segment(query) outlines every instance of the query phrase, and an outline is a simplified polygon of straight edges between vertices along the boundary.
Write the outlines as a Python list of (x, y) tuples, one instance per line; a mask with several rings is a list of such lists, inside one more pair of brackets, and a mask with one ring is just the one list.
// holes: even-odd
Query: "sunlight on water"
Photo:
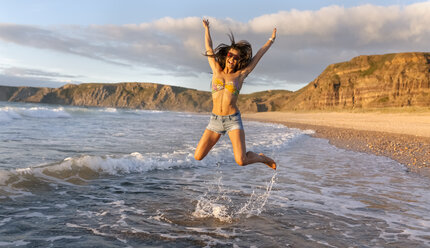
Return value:
[(31, 247), (140, 247), (144, 246), (177, 247), (423, 247), (430, 246), (430, 203), (430, 179), (408, 171), (401, 165), (387, 158), (337, 149), (324, 140), (309, 137), (313, 130), (302, 131), (275, 124), (244, 122), (248, 149), (270, 155), (278, 162), (278, 170), (274, 172), (261, 163), (240, 168), (235, 162), (228, 136), (224, 136), (203, 161), (195, 161), (193, 157), (194, 149), (208, 121), (209, 116), (183, 113), (105, 108), (89, 108), (0, 102), (0, 247), (26, 246)]

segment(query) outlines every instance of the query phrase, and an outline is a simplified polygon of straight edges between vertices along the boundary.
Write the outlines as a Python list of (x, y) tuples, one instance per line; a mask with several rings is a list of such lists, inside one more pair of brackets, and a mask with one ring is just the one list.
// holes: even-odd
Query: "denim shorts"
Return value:
[(207, 129), (220, 134), (224, 134), (232, 130), (238, 129), (242, 130), (244, 129), (242, 123), (241, 115), (240, 112), (238, 112), (232, 115), (222, 116), (216, 115), (212, 113), (211, 116), (210, 121), (207, 127), (205, 128)]

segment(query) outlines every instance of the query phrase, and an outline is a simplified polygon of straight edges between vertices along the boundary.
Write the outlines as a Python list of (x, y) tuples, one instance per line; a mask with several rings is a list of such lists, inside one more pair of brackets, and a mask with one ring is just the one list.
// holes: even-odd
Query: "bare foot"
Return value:
[(265, 159), (265, 162), (262, 162), (271, 168), (275, 170), (276, 170), (277, 166), (274, 160), (266, 156), (262, 153), (259, 153), (259, 155)]

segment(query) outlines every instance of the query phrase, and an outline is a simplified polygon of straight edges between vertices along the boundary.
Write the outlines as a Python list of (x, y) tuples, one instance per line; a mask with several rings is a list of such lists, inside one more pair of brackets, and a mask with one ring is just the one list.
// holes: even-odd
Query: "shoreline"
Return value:
[[(290, 128), (297, 128), (302, 130), (311, 129), (315, 131), (312, 137), (328, 139), (329, 143), (339, 148), (378, 155), (388, 157), (406, 166), (408, 170), (425, 174), (430, 176), (430, 114), (418, 115), (420, 118), (414, 118), (418, 114), (374, 114), (365, 116), (370, 114), (338, 113), (298, 113), (276, 112), (268, 112), (264, 113), (255, 113), (243, 114), (245, 120), (249, 120), (282, 124)], [(377, 123), (381, 120), (385, 120), (386, 123), (391, 124), (390, 128), (385, 128)], [(393, 121), (391, 117), (395, 117), (395, 121), (399, 121), (406, 120), (400, 125)], [(341, 121), (334, 124), (340, 117)], [(375, 115), (380, 116), (375, 119)], [(418, 133), (424, 135), (415, 135)]]

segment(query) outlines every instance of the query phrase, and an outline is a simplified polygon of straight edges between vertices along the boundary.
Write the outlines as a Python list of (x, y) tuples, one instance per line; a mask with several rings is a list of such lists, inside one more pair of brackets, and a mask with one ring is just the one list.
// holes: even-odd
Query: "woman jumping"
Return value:
[(276, 162), (262, 153), (257, 153), (250, 151), (246, 152), (245, 137), (244, 129), (242, 124), (241, 115), (237, 106), (238, 95), (245, 79), (251, 72), (276, 39), (276, 28), (274, 29), (271, 37), (257, 53), (253, 58), (251, 44), (246, 41), (240, 41), (235, 43), (233, 35), (230, 35), (231, 45), (220, 44), (214, 51), (209, 29), (209, 21), (204, 19), (203, 24), (205, 31), (205, 40), (206, 54), (208, 61), (213, 73), (212, 80), (212, 93), (213, 107), (210, 121), (197, 146), (194, 156), (196, 160), (202, 160), (217, 142), (222, 134), (228, 133), (232, 145), (236, 163), (242, 166), (254, 163), (260, 162), (265, 164), (271, 168), (276, 170)]

